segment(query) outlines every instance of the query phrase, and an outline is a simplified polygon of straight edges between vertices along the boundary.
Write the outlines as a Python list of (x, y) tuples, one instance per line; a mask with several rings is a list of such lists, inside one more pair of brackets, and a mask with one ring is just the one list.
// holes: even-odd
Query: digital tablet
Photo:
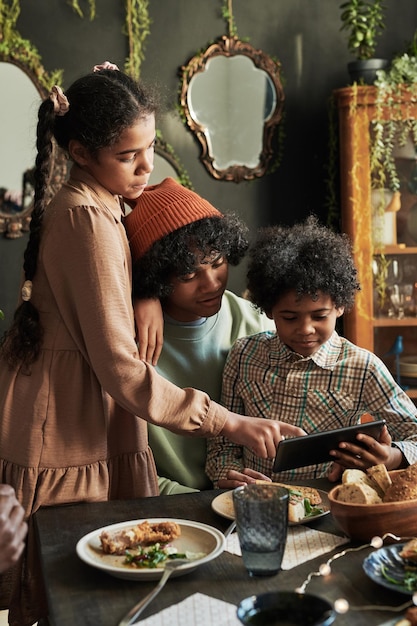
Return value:
[(371, 422), (361, 423), (353, 426), (336, 429), (329, 431), (319, 432), (304, 436), (291, 438), (282, 440), (278, 446), (273, 468), (273, 472), (279, 472), (285, 470), (326, 462), (335, 459), (328, 454), (332, 450), (337, 449), (340, 442), (353, 442), (360, 446), (362, 444), (356, 440), (357, 433), (364, 433), (378, 439), (386, 420), (380, 420)]

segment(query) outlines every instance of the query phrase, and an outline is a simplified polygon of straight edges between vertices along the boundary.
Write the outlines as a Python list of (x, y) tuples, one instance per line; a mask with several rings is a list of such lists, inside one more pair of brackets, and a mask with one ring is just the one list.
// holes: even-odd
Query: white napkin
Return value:
[(196, 593), (177, 604), (173, 605), (150, 617), (140, 622), (141, 626), (207, 626), (213, 624), (217, 626), (242, 626), (236, 615), (237, 606), (205, 595), (200, 593)]
[[(300, 525), (291, 527), (288, 530), (287, 541), (282, 564), (282, 570), (288, 570), (304, 562), (331, 551), (338, 546), (349, 542), (348, 538), (334, 535)], [(234, 554), (241, 556), (241, 551), (237, 533), (234, 533), (227, 538), (226, 546), (226, 550)]]

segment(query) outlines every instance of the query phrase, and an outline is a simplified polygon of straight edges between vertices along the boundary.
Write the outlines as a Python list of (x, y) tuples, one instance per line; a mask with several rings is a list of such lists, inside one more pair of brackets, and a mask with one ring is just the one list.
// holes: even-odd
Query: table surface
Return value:
[[(155, 517), (188, 519), (205, 523), (224, 531), (231, 522), (212, 511), (211, 502), (220, 491), (206, 491), (198, 493), (144, 498), (134, 500), (87, 503), (40, 509), (34, 516), (38, 537), (42, 569), (47, 592), (51, 626), (115, 626), (128, 610), (155, 586), (156, 582), (133, 581), (118, 579), (81, 561), (75, 552), (76, 542), (87, 533), (103, 526), (123, 521)], [(238, 605), (240, 600), (255, 593), (278, 590), (293, 590), (303, 584), (309, 574), (316, 571), (334, 553), (329, 553), (271, 577), (255, 579), (249, 577), (240, 557), (226, 551), (212, 561), (202, 565), (191, 573), (169, 580), (164, 589), (142, 614), (141, 620), (198, 592)], [(339, 598), (346, 598), (352, 607), (371, 605), (399, 606), (409, 600), (408, 596), (381, 587), (367, 577), (362, 568), (362, 562), (371, 549), (366, 548), (351, 552), (332, 562), (332, 572), (329, 577), (313, 576), (305, 591), (319, 595), (332, 602)], [(394, 612), (352, 610), (336, 617), (335, 625), (376, 626), (395, 617)], [(308, 524), (320, 531), (341, 534), (330, 514)], [(339, 552), (352, 544), (346, 544), (333, 552)], [(319, 488), (325, 487), (324, 483), (316, 483)]]

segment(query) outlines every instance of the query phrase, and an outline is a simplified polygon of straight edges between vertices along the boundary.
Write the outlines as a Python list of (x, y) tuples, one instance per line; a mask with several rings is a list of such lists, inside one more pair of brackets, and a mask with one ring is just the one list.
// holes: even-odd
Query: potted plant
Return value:
[(387, 64), (387, 60), (374, 57), (377, 44), (377, 40), (385, 28), (385, 7), (382, 0), (347, 0), (340, 5), (342, 25), (340, 31), (349, 31), (348, 44), (349, 51), (356, 57), (356, 61), (348, 62), (348, 69), (352, 82), (368, 84), (373, 84), (376, 77), (376, 71), (384, 68)]
[[(417, 118), (410, 113), (405, 117), (395, 110), (399, 108), (399, 101), (412, 102), (417, 99), (417, 31), (406, 52), (396, 55), (386, 69), (377, 71), (377, 77), (375, 81), (376, 93), (375, 105), (376, 109), (375, 119), (372, 124), (371, 168), (373, 181), (384, 183), (384, 187), (394, 192), (398, 191), (400, 187), (400, 182), (395, 162), (396, 156), (405, 156), (400, 152), (407, 147), (407, 151), (411, 152), (407, 158), (417, 158), (417, 153), (415, 149), (417, 145)], [(390, 115), (386, 115), (386, 110), (390, 108)]]

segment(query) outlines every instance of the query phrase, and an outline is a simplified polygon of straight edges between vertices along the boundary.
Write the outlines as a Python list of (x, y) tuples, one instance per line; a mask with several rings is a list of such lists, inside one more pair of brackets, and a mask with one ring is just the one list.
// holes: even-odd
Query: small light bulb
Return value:
[(334, 606), (335, 611), (339, 614), (344, 614), (348, 612), (349, 608), (349, 604), (347, 600), (343, 598), (340, 598), (335, 601)]
[(415, 592), (412, 597), (412, 600), (413, 604), (417, 606), (417, 592)]
[(376, 549), (378, 549), (382, 547), (383, 546), (383, 542), (382, 538), (378, 536), (374, 536), (371, 541), (371, 546)]
[(319, 570), (320, 575), (325, 576), (326, 576), (330, 575), (331, 571), (331, 568), (329, 564), (327, 563), (320, 565)]

